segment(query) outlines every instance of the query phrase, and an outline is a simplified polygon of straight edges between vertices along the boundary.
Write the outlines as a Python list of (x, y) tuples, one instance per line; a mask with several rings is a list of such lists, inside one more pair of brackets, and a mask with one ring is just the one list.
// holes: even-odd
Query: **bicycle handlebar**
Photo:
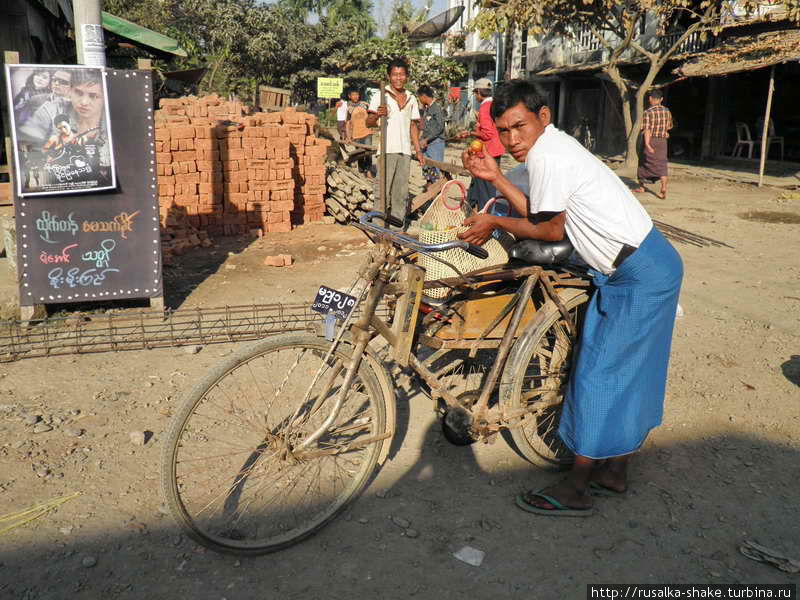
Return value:
[(394, 232), (390, 230), (372, 223), (372, 219), (377, 217), (389, 222), (398, 226), (399, 220), (378, 211), (371, 211), (361, 216), (358, 223), (364, 228), (378, 234), (386, 235), (394, 239), (398, 244), (418, 251), (427, 252), (440, 252), (456, 248), (464, 250), (470, 254), (480, 259), (486, 259), (489, 255), (487, 250), (462, 240), (456, 240), (435, 244), (425, 244), (403, 233)]

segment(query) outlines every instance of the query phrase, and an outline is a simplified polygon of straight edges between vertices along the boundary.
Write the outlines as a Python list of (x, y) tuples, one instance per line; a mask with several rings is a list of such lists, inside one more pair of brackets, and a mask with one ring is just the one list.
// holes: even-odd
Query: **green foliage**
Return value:
[[(156, 68), (165, 71), (205, 67), (210, 69), (201, 84), (201, 92), (235, 93), (246, 99), (251, 99), (259, 83), (292, 89), (295, 101), (308, 101), (315, 97), (317, 76), (344, 77), (349, 85), (365, 86), (385, 78), (385, 66), (394, 57), (405, 56), (411, 64), (411, 79), (417, 84), (425, 83), (440, 89), (445, 89), (449, 81), (463, 79), (465, 69), (456, 62), (433, 56), (429, 50), (412, 48), (404, 37), (395, 34), (385, 39), (370, 37), (376, 26), (370, 15), (371, 0), (283, 0), (277, 4), (263, 4), (253, 0), (104, 0), (105, 10), (176, 39), (189, 54), (188, 58), (175, 57), (168, 61), (157, 61)], [(315, 24), (306, 24), (302, 1), (312, 11), (322, 11), (325, 15)]]
[(446, 89), (450, 81), (462, 80), (466, 72), (462, 64), (451, 60), (433, 55), (427, 48), (413, 48), (405, 37), (400, 35), (391, 35), (385, 39), (373, 38), (354, 46), (335, 52), (321, 62), (324, 69), (332, 73), (343, 73), (350, 83), (356, 85), (374, 84), (386, 78), (386, 67), (391, 60), (398, 57), (403, 57), (410, 63), (410, 79), (412, 87), (427, 84), (441, 91)]
[(388, 28), (388, 34), (389, 36), (403, 33), (417, 24), (420, 24), (427, 20), (429, 15), (431, 4), (430, 2), (419, 9), (414, 8), (411, 0), (394, 0), (390, 10), (391, 15)]
[(358, 39), (364, 40), (370, 38), (375, 32), (377, 26), (371, 15), (373, 3), (369, 0), (331, 0), (328, 6), (327, 17), (329, 26), (334, 28), (344, 25), (348, 25), (353, 26), (358, 35)]

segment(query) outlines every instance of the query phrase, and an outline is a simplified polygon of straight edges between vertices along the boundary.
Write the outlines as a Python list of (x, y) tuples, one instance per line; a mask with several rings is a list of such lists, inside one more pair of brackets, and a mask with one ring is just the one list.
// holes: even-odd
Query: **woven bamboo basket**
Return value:
[[(466, 190), (462, 182), (453, 179), (445, 185), (437, 198), (426, 211), (420, 221), (421, 230), (419, 236), (420, 241), (427, 244), (436, 244), (452, 241), (469, 228), (462, 225), (463, 221), (473, 211), (466, 202)], [(459, 248), (437, 253), (436, 256), (450, 263), (463, 273), (508, 262), (507, 248), (514, 242), (513, 237), (503, 231), (491, 238), (482, 246), (490, 255), (485, 259), (480, 259)], [(420, 254), (417, 263), (425, 269), (425, 280), (430, 281), (459, 275), (453, 269), (428, 256)], [(429, 297), (439, 299), (448, 295), (450, 287), (429, 288), (424, 292)], [(447, 197), (447, 189), (453, 185), (457, 186), (462, 194), (459, 201)], [(493, 199), (483, 208), (484, 212), (490, 209)], [(425, 229), (429, 223), (434, 229)]]

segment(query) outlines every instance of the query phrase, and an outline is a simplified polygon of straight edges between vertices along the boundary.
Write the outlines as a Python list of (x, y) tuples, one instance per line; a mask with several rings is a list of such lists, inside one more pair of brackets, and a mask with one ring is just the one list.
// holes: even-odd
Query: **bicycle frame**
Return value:
[[(553, 284), (554, 277), (560, 283), (579, 285), (586, 283), (567, 274), (567, 279), (539, 266), (528, 266), (515, 269), (493, 268), (453, 278), (424, 282), (424, 270), (405, 261), (412, 253), (399, 248), (396, 239), (420, 244), (412, 238), (394, 233), (381, 236), (366, 262), (359, 271), (359, 278), (364, 283), (367, 294), (361, 314), (348, 328), (350, 318), (342, 324), (339, 334), (333, 343), (331, 353), (339, 342), (345, 330), (349, 328), (352, 358), (330, 413), (323, 423), (298, 446), (298, 450), (306, 449), (319, 439), (336, 419), (360, 366), (368, 344), (376, 336), (382, 336), (391, 348), (394, 360), (401, 366), (412, 368), (430, 387), (434, 398), (440, 398), (450, 407), (461, 406), (459, 399), (449, 392), (436, 375), (425, 363), (431, 364), (436, 352), (423, 363), (412, 352), (424, 288), (447, 286), (470, 290), (488, 282), (524, 280), (504, 308), (489, 324), (478, 338), (472, 341), (444, 342), (419, 334), (420, 344), (443, 350), (458, 348), (468, 349), (474, 354), (480, 348), (497, 348), (497, 356), (482, 387), (477, 401), (471, 411), (474, 434), (480, 439), (489, 440), (503, 428), (518, 427), (529, 410), (524, 409), (496, 411), (490, 415), (489, 400), (497, 385), (520, 327), (523, 315), (533, 302), (532, 293), (538, 282), (544, 297), (551, 299), (561, 312), (570, 328), (574, 329), (571, 317), (559, 299)], [(395, 296), (392, 323), (382, 320), (375, 312), (385, 295)], [(505, 320), (509, 320), (501, 339), (488, 340), (487, 336)], [(321, 398), (327, 395), (328, 389), (322, 391)]]

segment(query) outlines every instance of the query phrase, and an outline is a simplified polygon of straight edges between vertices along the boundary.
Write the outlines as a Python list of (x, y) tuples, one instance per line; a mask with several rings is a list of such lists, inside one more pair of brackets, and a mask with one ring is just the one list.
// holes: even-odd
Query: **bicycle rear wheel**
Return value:
[(289, 334), (269, 338), (241, 351), (209, 373), (190, 393), (173, 420), (162, 453), (162, 489), (173, 517), (191, 538), (216, 551), (249, 556), (279, 550), (307, 538), (330, 522), (368, 483), (381, 449), (385, 430), (385, 406), (379, 383), (371, 369), (363, 362), (345, 397), (340, 412), (325, 434), (307, 449), (300, 449), (298, 445), (326, 420), (340, 392), (351, 356), (341, 350), (331, 355), (325, 372), (306, 399), (306, 392), (331, 345), (313, 334)]
[[(563, 469), (574, 463), (574, 455), (564, 444), (558, 433), (566, 386), (571, 373), (576, 335), (571, 333), (559, 310), (552, 302), (548, 301), (541, 309), (531, 329), (515, 343), (504, 372), (501, 387), (501, 401), (508, 410), (526, 409), (529, 413), (526, 418), (503, 434), (523, 458), (540, 467), (555, 470)], [(583, 289), (565, 289), (560, 292), (560, 298), (579, 331), (584, 307), (589, 297)]]

